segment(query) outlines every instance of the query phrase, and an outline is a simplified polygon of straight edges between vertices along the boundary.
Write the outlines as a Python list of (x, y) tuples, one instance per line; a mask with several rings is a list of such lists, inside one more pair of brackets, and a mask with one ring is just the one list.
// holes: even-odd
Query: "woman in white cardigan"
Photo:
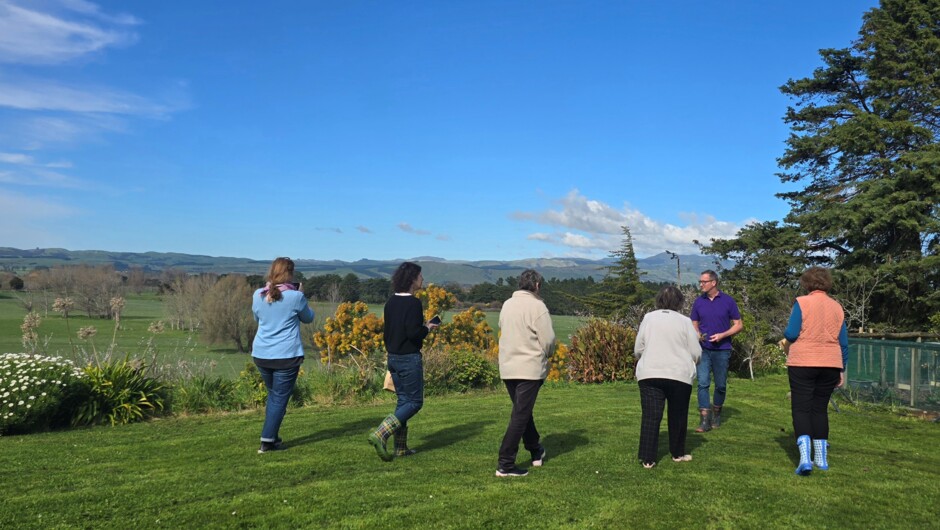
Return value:
[(656, 464), (659, 430), (664, 410), (668, 402), (668, 427), (670, 452), (674, 461), (679, 462), (689, 461), (693, 458), (684, 451), (688, 424), (688, 412), (693, 380), (696, 373), (696, 366), (701, 356), (701, 348), (698, 335), (690, 319), (679, 312), (684, 300), (682, 293), (673, 285), (662, 289), (655, 298), (655, 310), (645, 315), (638, 329), (634, 352), (637, 359), (636, 374), (640, 390), (642, 412), (641, 431), (638, 456), (644, 468), (653, 468)]

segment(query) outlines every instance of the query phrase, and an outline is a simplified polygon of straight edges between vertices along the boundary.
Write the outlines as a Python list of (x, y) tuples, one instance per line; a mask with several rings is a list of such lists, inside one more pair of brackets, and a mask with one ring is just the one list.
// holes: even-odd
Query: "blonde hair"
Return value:
[(272, 262), (267, 275), (268, 282), (267, 302), (280, 301), (283, 296), (277, 285), (293, 281), (295, 264), (290, 258), (284, 257), (278, 257)]

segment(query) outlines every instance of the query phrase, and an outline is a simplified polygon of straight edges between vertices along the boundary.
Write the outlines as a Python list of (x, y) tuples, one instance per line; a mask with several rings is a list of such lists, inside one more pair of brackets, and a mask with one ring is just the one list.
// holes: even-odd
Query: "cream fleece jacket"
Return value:
[(499, 365), (501, 379), (543, 380), (547, 377), (549, 370), (549, 359), (554, 352), (555, 336), (549, 312), (543, 301), (531, 291), (519, 290), (513, 293), (512, 297), (503, 304), (499, 319), (500, 336), (499, 343)]
[(634, 352), (638, 360), (635, 371), (637, 380), (657, 378), (668, 379), (691, 384), (702, 352), (697, 333), (690, 319), (684, 315), (670, 310), (661, 309), (650, 312), (645, 315), (637, 333)]

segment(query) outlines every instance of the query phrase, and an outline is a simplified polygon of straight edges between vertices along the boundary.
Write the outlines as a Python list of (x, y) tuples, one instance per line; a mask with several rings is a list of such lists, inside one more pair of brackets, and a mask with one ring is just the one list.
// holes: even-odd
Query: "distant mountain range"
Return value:
[[(40, 267), (82, 264), (94, 265), (111, 264), (119, 271), (138, 266), (150, 272), (156, 272), (172, 268), (194, 273), (212, 272), (221, 273), (265, 274), (270, 262), (243, 258), (152, 252), (141, 253), (88, 250), (73, 251), (57, 248), (25, 250), (0, 246), (0, 269), (16, 272), (24, 272)], [(611, 259), (594, 260), (578, 258), (537, 258), (509, 261), (459, 261), (427, 256), (421, 256), (408, 259), (420, 263), (427, 282), (440, 283), (454, 282), (464, 285), (471, 285), (519, 275), (524, 269), (535, 268), (546, 278), (563, 279), (593, 277), (597, 280), (603, 279)], [(306, 276), (328, 274), (355, 274), (361, 278), (390, 277), (399, 263), (406, 260), (373, 260), (365, 259), (354, 261), (298, 259), (295, 266)], [(637, 260), (643, 281), (656, 282), (671, 282), (676, 280), (677, 272), (676, 261), (665, 253)], [(715, 268), (715, 258), (701, 255), (683, 255), (679, 257), (682, 284), (694, 284), (701, 270)]]

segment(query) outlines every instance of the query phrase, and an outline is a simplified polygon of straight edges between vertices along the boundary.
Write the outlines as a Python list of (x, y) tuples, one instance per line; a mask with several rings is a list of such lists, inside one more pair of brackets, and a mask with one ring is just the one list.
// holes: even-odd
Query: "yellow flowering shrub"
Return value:
[(358, 300), (357, 302), (344, 302), (338, 306), (333, 317), (327, 318), (322, 331), (316, 332), (313, 336), (314, 343), (321, 351), (321, 360), (326, 363), (331, 363), (335, 360), (353, 353), (369, 353), (384, 348), (383, 337), (383, 320), (369, 311), (368, 305)]
[(567, 378), (569, 350), (565, 344), (561, 343), (557, 343), (555, 351), (549, 362), (549, 373), (547, 377), (547, 381), (561, 381)]
[(426, 340), (427, 346), (453, 350), (458, 349), (483, 353), (487, 353), (494, 346), (495, 342), (493, 330), (486, 321), (485, 313), (477, 308), (470, 308), (465, 311), (455, 314), (450, 322), (445, 323), (438, 327)]
[(442, 288), (433, 284), (429, 284), (426, 288), (420, 290), (415, 293), (415, 297), (419, 299), (424, 307), (424, 315), (425, 321), (429, 320), (436, 315), (443, 315), (444, 312), (452, 308), (456, 303), (456, 298), (454, 294), (449, 292)]

